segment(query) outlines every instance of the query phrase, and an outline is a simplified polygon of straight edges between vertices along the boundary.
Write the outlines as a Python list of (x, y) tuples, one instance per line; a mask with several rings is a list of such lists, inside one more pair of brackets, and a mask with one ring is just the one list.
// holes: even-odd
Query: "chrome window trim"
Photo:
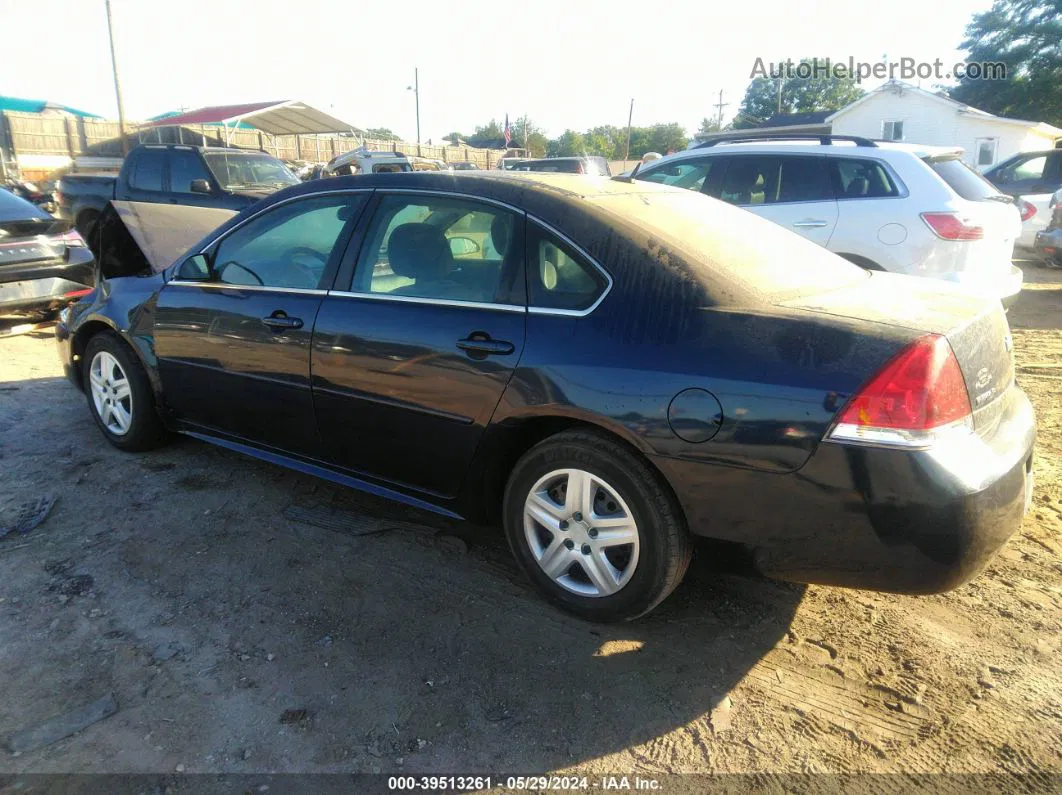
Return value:
[(472, 194), (426, 188), (402, 188), (378, 187), (377, 190), (384, 194), (412, 194), (436, 196), (443, 198), (463, 199), (497, 206), (521, 215), (527, 215), (525, 210), (510, 204), (497, 200)]
[(349, 188), (300, 194), (274, 203), (253, 213), (236, 225), (216, 236), (198, 250), (197, 254), (203, 254), (220, 241), (234, 233), (253, 220), (274, 209), (299, 200), (308, 200), (326, 196), (349, 194), (372, 193), (376, 188)]
[(217, 282), (195, 281), (172, 279), (165, 286), (187, 286), (214, 289), (247, 290), (257, 292), (277, 292), (282, 293), (324, 296), (328, 294), (328, 290), (322, 289), (296, 288), (284, 287), (273, 287), (261, 285), (245, 285)]
[(527, 307), (518, 305), (428, 298), (409, 296), (397, 296), (384, 293), (371, 293), (331, 290), (326, 295), (347, 298), (360, 298), (372, 300), (416, 304), (492, 310), (521, 313), (527, 313)]
[(528, 220), (533, 222), (544, 230), (555, 236), (567, 244), (602, 274), (606, 281), (606, 286), (594, 303), (586, 309), (578, 310), (537, 307), (531, 305), (529, 296), (528, 312), (537, 315), (577, 317), (584, 317), (589, 315), (601, 304), (611, 291), (614, 282), (609, 272), (593, 257), (569, 237), (547, 223), (533, 216), (528, 215)]

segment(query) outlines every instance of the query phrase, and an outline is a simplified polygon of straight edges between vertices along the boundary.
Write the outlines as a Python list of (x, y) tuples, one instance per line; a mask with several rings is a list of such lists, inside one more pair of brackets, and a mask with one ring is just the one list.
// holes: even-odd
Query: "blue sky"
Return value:
[[(413, 69), (420, 69), (422, 139), (438, 139), (454, 129), (467, 133), (491, 118), (528, 116), (550, 135), (606, 123), (626, 125), (629, 100), (634, 97), (634, 124), (678, 121), (692, 131), (704, 115), (714, 115), (719, 89), (724, 90), (725, 117), (735, 112), (755, 60), (818, 55), (875, 62), (881, 59), (962, 60), (956, 49), (971, 14), (989, 8), (991, 0), (897, 0), (884, 4), (767, 0), (747, 3), (657, 2), (626, 5), (616, 2), (537, 0), (533, 3), (433, 2), (369, 3), (332, 0), (224, 0), (112, 0), (126, 112), (129, 119), (142, 119), (174, 108), (283, 99), (305, 100), (358, 127), (388, 127), (408, 139), (415, 135)], [(112, 118), (116, 116), (103, 0), (0, 0), (0, 19), (7, 34), (0, 50), (0, 93), (53, 100)]]

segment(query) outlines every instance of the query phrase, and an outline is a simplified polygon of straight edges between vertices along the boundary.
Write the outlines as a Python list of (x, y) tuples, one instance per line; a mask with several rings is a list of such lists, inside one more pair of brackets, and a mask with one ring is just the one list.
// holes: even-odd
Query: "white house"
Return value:
[(1062, 129), (1040, 122), (1000, 117), (902, 82), (890, 81), (834, 113), (799, 114), (773, 117), (761, 127), (747, 132), (776, 134), (799, 133), (828, 133), (942, 146), (961, 146), (964, 151), (963, 159), (971, 166), (982, 171), (1020, 152), (1050, 149), (1062, 142)]

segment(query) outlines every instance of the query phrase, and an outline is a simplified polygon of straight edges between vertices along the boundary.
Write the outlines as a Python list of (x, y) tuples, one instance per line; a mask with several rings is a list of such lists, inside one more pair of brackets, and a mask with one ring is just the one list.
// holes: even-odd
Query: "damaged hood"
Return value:
[(195, 244), (236, 214), (235, 210), (163, 204), (122, 201), (111, 201), (112, 206), (154, 273), (159, 273), (178, 260)]

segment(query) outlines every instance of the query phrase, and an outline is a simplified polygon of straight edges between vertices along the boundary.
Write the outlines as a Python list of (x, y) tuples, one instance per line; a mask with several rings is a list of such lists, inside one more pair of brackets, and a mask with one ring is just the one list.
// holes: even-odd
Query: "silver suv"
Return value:
[(745, 208), (787, 228), (868, 269), (939, 278), (961, 283), (1000, 298), (1007, 306), (1019, 295), (1023, 273), (1011, 263), (1013, 248), (1021, 230), (1021, 216), (1013, 201), (962, 162), (960, 149), (873, 141), (855, 136), (828, 136), (715, 139), (695, 148), (656, 160), (636, 171), (633, 178), (684, 187)]

